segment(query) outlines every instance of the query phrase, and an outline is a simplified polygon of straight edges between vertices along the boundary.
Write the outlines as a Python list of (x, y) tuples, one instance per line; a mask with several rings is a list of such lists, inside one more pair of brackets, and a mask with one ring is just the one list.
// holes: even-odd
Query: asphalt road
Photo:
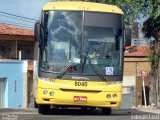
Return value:
[(0, 120), (137, 120), (142, 119), (147, 120), (156, 120), (160, 119), (160, 115), (156, 115), (151, 113), (142, 112), (135, 109), (116, 109), (112, 110), (112, 114), (110, 115), (102, 115), (100, 110), (96, 109), (91, 110), (91, 109), (84, 110), (78, 109), (53, 109), (48, 112), (47, 115), (39, 115), (36, 109), (0, 109)]

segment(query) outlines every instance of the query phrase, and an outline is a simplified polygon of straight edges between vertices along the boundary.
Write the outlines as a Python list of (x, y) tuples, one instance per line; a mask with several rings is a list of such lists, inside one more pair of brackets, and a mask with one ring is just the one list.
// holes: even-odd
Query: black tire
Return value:
[(39, 114), (43, 114), (43, 115), (47, 114), (48, 110), (50, 109), (50, 105), (38, 105), (38, 110)]
[(110, 115), (112, 111), (111, 108), (103, 108), (102, 109), (101, 108), (102, 114), (106, 115)]

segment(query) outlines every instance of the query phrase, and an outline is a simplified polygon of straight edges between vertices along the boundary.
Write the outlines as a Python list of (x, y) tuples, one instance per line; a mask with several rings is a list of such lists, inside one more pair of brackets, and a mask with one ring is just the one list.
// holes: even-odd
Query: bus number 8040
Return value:
[(75, 86), (85, 86), (86, 87), (87, 86), (87, 82), (80, 81), (76, 81), (75, 84)]

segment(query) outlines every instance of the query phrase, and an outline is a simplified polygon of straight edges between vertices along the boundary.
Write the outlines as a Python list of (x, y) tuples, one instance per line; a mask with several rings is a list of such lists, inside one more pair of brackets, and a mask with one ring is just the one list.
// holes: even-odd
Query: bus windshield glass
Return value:
[(93, 67), (101, 74), (105, 76), (106, 75), (122, 75), (123, 49), (124, 42), (123, 37), (123, 24), (122, 15), (119, 14), (107, 13), (89, 12), (73, 11), (44, 11), (44, 20), (43, 24), (44, 28), (44, 41), (42, 47), (42, 54), (41, 69), (46, 72), (59, 73), (62, 71), (68, 66), (64, 74), (79, 74), (83, 73), (83, 75), (97, 75)]

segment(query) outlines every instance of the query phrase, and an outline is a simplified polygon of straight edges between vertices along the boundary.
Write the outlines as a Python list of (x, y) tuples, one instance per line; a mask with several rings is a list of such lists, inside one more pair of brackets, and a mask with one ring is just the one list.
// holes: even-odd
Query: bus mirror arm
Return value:
[(116, 37), (115, 35), (116, 45), (116, 50), (119, 50), (120, 49), (119, 42), (119, 38), (122, 33), (122, 29), (119, 29), (117, 32)]
[(116, 34), (116, 50), (119, 50), (119, 45), (118, 36)]
[(129, 28), (125, 28), (125, 46), (131, 46), (131, 29)]

